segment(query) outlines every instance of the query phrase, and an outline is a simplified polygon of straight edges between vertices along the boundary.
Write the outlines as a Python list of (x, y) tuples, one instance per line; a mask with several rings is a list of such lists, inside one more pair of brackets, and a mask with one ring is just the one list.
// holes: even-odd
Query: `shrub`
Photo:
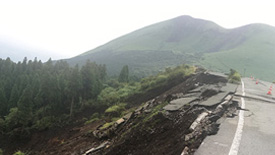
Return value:
[(121, 116), (120, 115), (123, 110), (125, 110), (125, 108), (126, 104), (124, 103), (121, 103), (114, 105), (105, 110), (105, 113), (117, 116)]
[(98, 101), (102, 103), (103, 104), (110, 105), (112, 103), (116, 102), (120, 99), (117, 90), (111, 87), (108, 87), (103, 90), (101, 92), (98, 97)]
[(24, 155), (26, 154), (20, 151), (18, 151), (13, 154), (14, 155)]
[(3, 155), (3, 151), (4, 150), (0, 149), (0, 155)]
[(109, 122), (105, 123), (101, 128), (100, 126), (100, 130), (102, 130), (107, 128), (113, 125), (115, 122)]
[(241, 75), (235, 70), (234, 69), (230, 69), (230, 72), (228, 76), (228, 81), (231, 83), (239, 83), (241, 80)]
[(150, 114), (143, 119), (143, 122), (147, 122), (149, 120), (154, 116), (156, 115), (163, 110), (162, 108), (168, 104), (168, 102), (164, 102), (160, 104), (155, 107), (154, 108)]
[(169, 81), (173, 80), (176, 77), (180, 77), (180, 76), (184, 77), (189, 75), (195, 72), (196, 69), (197, 68), (186, 65), (182, 65), (174, 68), (166, 68), (165, 72), (162, 72), (155, 76), (151, 76), (143, 79), (141, 81), (141, 90), (148, 90), (153, 89), (159, 86), (164, 85)]
[(43, 130), (51, 128), (54, 122), (52, 121), (55, 119), (52, 115), (52, 117), (50, 116), (46, 116), (48, 117), (43, 117), (43, 118), (37, 121), (36, 122), (34, 126), (35, 128), (39, 130)]
[(99, 113), (94, 113), (90, 118), (90, 119), (85, 122), (85, 126), (86, 125), (93, 122), (97, 121), (101, 118), (100, 117)]
[(86, 125), (99, 120), (99, 118), (92, 118), (94, 119), (87, 120), (84, 124)]

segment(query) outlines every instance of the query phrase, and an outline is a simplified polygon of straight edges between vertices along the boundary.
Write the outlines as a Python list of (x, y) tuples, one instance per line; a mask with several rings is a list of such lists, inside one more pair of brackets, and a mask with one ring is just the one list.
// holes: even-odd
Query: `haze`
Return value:
[[(99, 1), (74, 1), (62, 0), (56, 1), (52, 0), (48, 1), (27, 0), (23, 1), (0, 1), (0, 43), (16, 44), (16, 46), (37, 50), (37, 53), (23, 53), (28, 57), (32, 58), (36, 56), (44, 61), (50, 57), (53, 59), (58, 59), (69, 58), (77, 55), (101, 45), (111, 40), (145, 26), (161, 21), (183, 15), (191, 15), (192, 17), (205, 19), (213, 21), (226, 28), (233, 28), (252, 23), (264, 23), (275, 26), (275, 19), (272, 17), (275, 13), (274, 5), (272, 1), (265, 0), (259, 1), (239, 1), (235, 0), (229, 1), (214, 0), (208, 1), (201, 1), (197, 0), (191, 1), (183, 0), (155, 1), (157, 0), (147, 1), (143, 0), (135, 1), (120, 0), (112, 1), (103, 0)], [(7, 54), (0, 50), (0, 58), (6, 58)], [(22, 58), (11, 58), (16, 61)]]

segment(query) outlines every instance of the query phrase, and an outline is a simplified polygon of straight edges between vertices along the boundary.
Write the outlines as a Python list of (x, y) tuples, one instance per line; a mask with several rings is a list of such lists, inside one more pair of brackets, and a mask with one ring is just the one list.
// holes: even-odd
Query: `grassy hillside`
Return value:
[(257, 24), (253, 24), (246, 27), (247, 32), (245, 35), (248, 39), (241, 45), (237, 47), (233, 48), (229, 50), (223, 50), (219, 52), (211, 53), (206, 53), (202, 61), (200, 61), (201, 65), (207, 68), (223, 72), (227, 72), (231, 68), (235, 69), (246, 76), (256, 76), (256, 77), (264, 80), (273, 81), (275, 78), (275, 74), (274, 70), (275, 66), (275, 49), (274, 51), (275, 43), (275, 29), (266, 25)]
[[(267, 25), (259, 24), (254, 24), (232, 29), (225, 29), (210, 21), (200, 19), (196, 19), (189, 16), (181, 16), (176, 18), (158, 23), (138, 30), (123, 36), (95, 49), (86, 52), (67, 61), (72, 64), (83, 64), (89, 59), (98, 63), (102, 63), (107, 65), (108, 73), (112, 75), (119, 73), (123, 65), (128, 65), (131, 74), (142, 76), (158, 72), (166, 67), (175, 66), (184, 63), (198, 64), (216, 71), (229, 71), (229, 68), (233, 68), (242, 72), (246, 69), (247, 74), (253, 74), (266, 80), (273, 81), (275, 76), (271, 69), (275, 67), (272, 58), (275, 56), (273, 50), (275, 46), (275, 28)], [(270, 65), (267, 67), (263, 62)]]

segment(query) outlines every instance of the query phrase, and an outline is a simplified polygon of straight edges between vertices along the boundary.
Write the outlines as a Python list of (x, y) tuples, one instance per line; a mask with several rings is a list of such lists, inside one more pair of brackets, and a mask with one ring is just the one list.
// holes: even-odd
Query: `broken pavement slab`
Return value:
[(97, 151), (102, 149), (106, 147), (106, 146), (111, 142), (108, 141), (104, 142), (97, 147), (95, 148), (91, 148), (91, 149), (86, 151), (83, 155), (90, 155)]
[(197, 97), (190, 97), (186, 98), (181, 98), (170, 101), (170, 103), (163, 108), (164, 110), (169, 111), (176, 111), (183, 107), (185, 105), (192, 102), (193, 101), (197, 99)]
[(222, 93), (218, 93), (218, 94), (211, 97), (206, 100), (199, 103), (198, 104), (198, 105), (203, 106), (213, 106), (222, 102), (222, 99), (229, 93), (225, 92), (220, 92)]
[(199, 103), (198, 105), (205, 106), (213, 106), (220, 103), (225, 99), (228, 94), (232, 94), (236, 92), (238, 85), (229, 83), (227, 83), (225, 87), (224, 85), (221, 89), (221, 90), (222, 91), (217, 94), (211, 97), (204, 101)]
[(226, 85), (221, 88), (221, 92), (222, 91), (230, 93), (235, 93), (239, 85), (237, 84), (227, 83)]
[(126, 121), (122, 118), (121, 118), (115, 122), (117, 123), (115, 124), (119, 125), (125, 122)]
[(208, 114), (208, 112), (204, 112), (200, 114), (197, 118), (191, 125), (189, 129), (192, 131), (196, 128), (203, 118), (204, 119)]

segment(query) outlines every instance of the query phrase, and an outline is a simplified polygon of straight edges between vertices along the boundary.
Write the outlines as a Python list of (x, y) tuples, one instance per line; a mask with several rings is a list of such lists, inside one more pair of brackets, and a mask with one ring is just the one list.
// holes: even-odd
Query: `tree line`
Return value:
[(67, 119), (72, 117), (83, 105), (86, 101), (96, 99), (103, 88), (103, 84), (106, 77), (106, 65), (99, 65), (93, 62), (87, 61), (85, 65), (81, 66), (70, 67), (66, 61), (59, 61), (53, 62), (50, 58), (47, 62), (43, 63), (35, 58), (34, 60), (28, 60), (25, 57), (22, 62), (14, 63), (8, 58), (6, 59), (0, 59), (0, 132), (14, 134), (19, 132), (20, 134), (34, 128), (41, 129), (48, 127), (52, 122), (62, 118)]

